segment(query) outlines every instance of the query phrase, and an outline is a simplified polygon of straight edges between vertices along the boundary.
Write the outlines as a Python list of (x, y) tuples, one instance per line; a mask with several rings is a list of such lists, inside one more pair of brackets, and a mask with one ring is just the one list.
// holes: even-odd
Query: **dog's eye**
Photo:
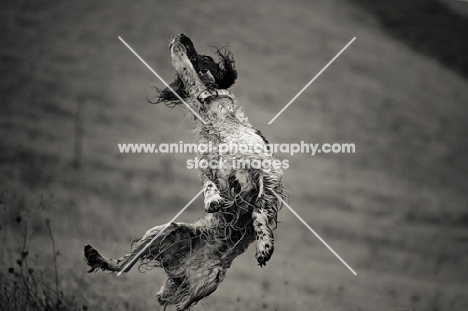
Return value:
[(213, 58), (209, 56), (204, 56), (205, 60), (210, 60), (208, 61), (214, 62)]

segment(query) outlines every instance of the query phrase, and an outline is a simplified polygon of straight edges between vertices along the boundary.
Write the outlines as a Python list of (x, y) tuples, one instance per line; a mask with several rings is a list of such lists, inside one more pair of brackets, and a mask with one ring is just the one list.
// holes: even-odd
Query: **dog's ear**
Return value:
[(220, 69), (219, 73), (221, 74), (221, 78), (219, 79), (217, 84), (220, 89), (226, 89), (232, 86), (235, 82), (237, 78), (237, 71), (233, 68), (226, 69), (226, 67), (224, 70)]
[(157, 97), (155, 102), (153, 102), (149, 101), (154, 104), (155, 104), (163, 102), (167, 104), (168, 105), (175, 105), (180, 103), (180, 101), (178, 97), (174, 94), (173, 90), (182, 98), (186, 98), (188, 96), (185, 92), (184, 84), (177, 74), (174, 80), (174, 81), (168, 85), (173, 89), (171, 91), (169, 88), (160, 89), (156, 87)]
[(232, 53), (224, 47), (224, 50), (218, 49), (216, 52), (220, 60), (218, 67), (218, 71), (215, 78), (219, 89), (226, 89), (232, 86), (235, 82), (237, 78), (237, 71), (235, 68), (235, 61)]

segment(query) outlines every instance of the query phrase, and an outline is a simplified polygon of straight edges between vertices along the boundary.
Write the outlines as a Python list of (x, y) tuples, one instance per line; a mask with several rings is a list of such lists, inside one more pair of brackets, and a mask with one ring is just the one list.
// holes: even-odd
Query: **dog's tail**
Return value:
[(132, 251), (118, 259), (111, 259), (103, 256), (95, 249), (89, 245), (85, 245), (84, 250), (84, 255), (88, 264), (91, 268), (88, 272), (94, 272), (100, 269), (115, 272), (127, 273), (138, 260), (152, 261), (152, 266), (160, 266), (172, 274), (176, 274), (181, 262), (184, 261), (200, 235), (195, 226), (181, 223), (172, 223), (165, 229), (166, 225), (157, 226), (147, 231), (141, 239), (134, 241), (135, 245), (132, 245)]

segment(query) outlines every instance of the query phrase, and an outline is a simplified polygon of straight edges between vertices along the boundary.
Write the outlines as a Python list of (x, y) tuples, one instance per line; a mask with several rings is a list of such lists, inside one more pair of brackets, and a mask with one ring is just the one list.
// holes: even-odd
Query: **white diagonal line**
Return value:
[(295, 97), (291, 99), (289, 103), (285, 105), (281, 111), (277, 113), (277, 115), (267, 124), (269, 124), (273, 123), (275, 119), (279, 117), (280, 114), (284, 112), (288, 107), (290, 105), (311, 85), (316, 79), (321, 74), (327, 69), (329, 65), (339, 57), (342, 52), (347, 49), (356, 38), (355, 36), (335, 57), (312, 79), (305, 87), (301, 89), (301, 90)]
[(357, 275), (357, 273), (339, 256), (322, 238), (304, 221), (300, 215), (295, 212), (277, 193), (273, 190), (271, 190), (278, 198), (281, 202), (285, 204), (291, 211), (308, 229), (326, 246), (343, 264), (355, 275)]
[(176, 95), (177, 98), (186, 105), (189, 110), (204, 124), (206, 124), (206, 123), (200, 116), (200, 115), (191, 108), (170, 86), (152, 69), (129, 45), (119, 36), (119, 40), (130, 50), (134, 53), (134, 54), (151, 72), (157, 77), (158, 77), (161, 82)]
[(120, 276), (134, 261), (138, 259), (141, 254), (155, 241), (155, 239), (159, 237), (165, 229), (179, 217), (189, 206), (203, 191), (203, 188), (194, 198), (183, 207), (181, 211), (170, 220), (161, 230), (158, 234), (141, 249), (124, 267), (117, 275)]

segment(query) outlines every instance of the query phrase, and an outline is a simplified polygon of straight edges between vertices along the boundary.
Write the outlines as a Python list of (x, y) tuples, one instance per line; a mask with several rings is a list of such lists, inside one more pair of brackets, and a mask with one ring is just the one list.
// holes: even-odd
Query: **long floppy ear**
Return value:
[(215, 78), (219, 89), (226, 89), (232, 86), (235, 82), (237, 78), (237, 72), (235, 68), (235, 61), (232, 53), (224, 47), (225, 48), (217, 49), (216, 53), (220, 60), (218, 65), (219, 69), (217, 73)]
[[(157, 96), (155, 102), (149, 101), (153, 104), (164, 103), (169, 106), (173, 107), (178, 104), (181, 104), (181, 102), (177, 96), (168, 88), (160, 89), (156, 87)], [(187, 96), (182, 80), (176, 74), (174, 81), (168, 85), (182, 98), (186, 98)]]

